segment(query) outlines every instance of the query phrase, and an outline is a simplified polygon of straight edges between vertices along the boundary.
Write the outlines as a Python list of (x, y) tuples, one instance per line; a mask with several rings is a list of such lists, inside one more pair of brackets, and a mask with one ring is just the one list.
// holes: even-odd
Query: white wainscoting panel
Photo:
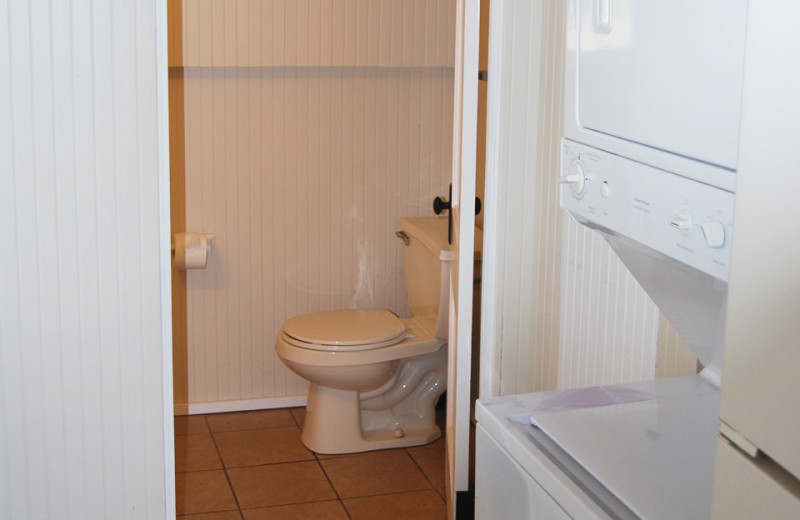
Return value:
[(562, 224), (563, 218), (559, 203), (559, 192), (558, 173), (560, 165), (560, 139), (563, 132), (563, 65), (565, 18), (564, 2), (548, 1), (544, 3), (542, 30), (541, 90), (539, 98), (539, 145), (540, 153), (537, 159), (536, 213), (533, 224), (535, 241), (534, 248), (536, 270), (534, 277), (535, 313), (532, 321), (533, 343), (533, 354), (528, 365), (533, 376), (529, 378), (520, 378), (524, 383), (519, 390), (529, 392), (557, 389), (558, 346), (561, 298), (561, 270)]
[(560, 389), (629, 382), (655, 378), (659, 313), (656, 306), (598, 232), (576, 223), (565, 215), (563, 241), (561, 327), (559, 355), (558, 385)]
[(482, 343), (483, 372), (481, 386), (481, 397), (556, 389), (560, 290), (561, 214), (558, 204), (557, 177), (559, 158), (562, 111), (563, 6), (558, 2), (499, 0), (491, 4), (489, 107), (487, 133), (487, 204), (485, 220)]
[(694, 353), (663, 314), (659, 314), (658, 353), (656, 369), (656, 378), (662, 378), (697, 374), (697, 358)]
[(167, 265), (168, 244), (160, 245), (160, 174), (166, 177), (166, 161), (159, 161), (160, 144), (157, 81), (166, 82), (166, 49), (155, 45), (165, 22), (166, 2), (27, 2), (14, 0), (0, 8), (0, 71), (0, 235), (4, 241), (0, 253), (0, 518), (147, 519), (168, 517), (166, 469), (172, 456), (165, 443), (163, 371), (171, 371), (161, 356), (170, 330), (162, 321), (161, 265)]
[(211, 68), (185, 68), (186, 146), (186, 230), (215, 233), (217, 242), (206, 269), (188, 272), (188, 404), (298, 395), (306, 393), (307, 383), (285, 368), (273, 351), (275, 338), (285, 319), (303, 313), (336, 308), (384, 307), (407, 316), (400, 243), (394, 234), (401, 216), (432, 215), (432, 198), (447, 194), (451, 157), (453, 69), (449, 68), (307, 67)]

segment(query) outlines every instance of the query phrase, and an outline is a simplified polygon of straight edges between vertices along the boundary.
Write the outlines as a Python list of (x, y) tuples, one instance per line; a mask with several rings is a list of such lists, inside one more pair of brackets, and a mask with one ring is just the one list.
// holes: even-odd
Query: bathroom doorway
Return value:
[(395, 234), (400, 216), (432, 215), (432, 198), (446, 194), (452, 167), (452, 123), (455, 26), (455, 4), (450, 1), (357, 1), (300, 3), (288, 0), (229, 2), (174, 1), (169, 3), (173, 233), (188, 231), (215, 233), (216, 242), (205, 269), (174, 273), (173, 294), (175, 408), (178, 415), (303, 405), (307, 385), (282, 365), (271, 347), (283, 322), (293, 315), (336, 308), (386, 308), (407, 317), (400, 251)]

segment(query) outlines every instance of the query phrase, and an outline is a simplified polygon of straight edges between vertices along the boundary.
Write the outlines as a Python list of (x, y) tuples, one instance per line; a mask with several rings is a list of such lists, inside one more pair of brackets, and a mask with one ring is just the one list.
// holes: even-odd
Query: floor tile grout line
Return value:
[[(338, 492), (323, 467), (315, 452), (309, 450), (314, 455), (314, 459), (310, 459), (299, 461), (288, 461), (273, 463), (252, 465), (248, 466), (236, 466), (229, 469), (250, 468), (262, 466), (275, 466), (283, 464), (294, 464), (300, 462), (316, 462), (335, 494), (339, 502), (347, 515), (349, 520), (353, 520), (351, 516)], [(239, 508), (239, 512), (242, 517), (244, 516), (243, 509), (239, 501), (228, 474), (228, 466), (225, 464), (216, 441), (215, 433), (225, 433), (232, 430), (227, 430), (223, 432), (218, 432), (210, 431), (211, 434), (227, 478), (235, 499)], [(289, 409), (284, 409), (288, 412), (296, 427), (302, 432), (302, 428)], [(310, 503), (319, 501), (313, 500), (297, 503)], [(247, 430), (236, 430), (239, 431), (249, 431)]]
[[(416, 466), (420, 471), (431, 486), (431, 487), (441, 498), (446, 499), (440, 492), (432, 480), (421, 466), (413, 455), (408, 450), (406, 447), (405, 449), (408, 455)], [(444, 461), (441, 462), (444, 464)]]
[(184, 471), (176, 471), (176, 475), (180, 474), (199, 473), (204, 473), (216, 471), (220, 471), (224, 469), (223, 467), (219, 467), (221, 468), (200, 469), (196, 470)]
[[(301, 425), (299, 421), (292, 412), (292, 408), (286, 408), (290, 416), (295, 424), (301, 431), (302, 432), (303, 425)], [(296, 407), (299, 408), (301, 407)]]
[[(334, 460), (345, 457), (320, 458), (316, 452), (309, 450), (315, 458), (301, 461), (287, 461), (247, 466), (228, 467), (223, 460), (220, 448), (217, 442), (216, 434), (241, 431), (246, 431), (254, 429), (267, 429), (273, 427), (250, 428), (231, 430), (225, 430), (218, 432), (212, 430), (207, 414), (197, 414), (202, 416), (213, 443), (223, 471), (235, 501), (240, 519), (245, 520), (244, 510), (241, 505), (230, 478), (229, 469), (250, 468), (262, 466), (274, 466), (282, 464), (294, 464), (300, 462), (307, 462), (316, 461), (324, 476), (334, 492), (337, 501), (341, 506), (349, 520), (353, 519), (352, 513), (346, 505), (345, 500), (397, 495), (423, 492), (431, 490), (441, 499), (445, 500), (431, 479), (411, 452), (409, 447), (398, 448), (405, 452), (415, 466), (422, 474), (428, 484), (426, 488), (396, 491), (343, 498), (337, 490), (323, 464), (323, 460)], [(284, 408), (291, 418), (295, 426), (302, 432), (302, 428), (297, 417), (291, 413), (291, 409)], [(325, 500), (313, 500), (295, 503), (302, 504), (327, 501)], [(219, 471), (217, 469), (198, 470), (201, 471)], [(347, 454), (357, 456), (362, 453)], [(180, 472), (184, 473), (194, 473), (192, 472)], [(282, 427), (288, 427), (288, 424)]]
[(208, 423), (208, 416), (207, 414), (203, 416), (206, 418), (206, 422), (209, 427), (213, 443), (220, 461), (225, 477), (235, 501), (240, 517), (244, 517), (239, 499), (239, 498), (233, 485), (228, 472), (228, 468), (223, 458), (213, 431), (212, 432)]
[(404, 451), (406, 451), (407, 456), (411, 459), (413, 463), (418, 469), (429, 484), (431, 489), (433, 489), (437, 494), (441, 495), (432, 480), (421, 466), (416, 459), (408, 450), (408, 448), (404, 448)]
[[(317, 458), (317, 463), (324, 475), (329, 484), (333, 490), (339, 502), (347, 515), (349, 520), (352, 520), (352, 516), (349, 510), (346, 506), (343, 500), (324, 467), (321, 460)], [(317, 456), (316, 452), (311, 451)]]
[(211, 433), (210, 427), (206, 419), (206, 414), (196, 414), (194, 415), (173, 415), (173, 421), (183, 417), (187, 418), (196, 417), (202, 417), (207, 430), (198, 432), (194, 431), (190, 431), (191, 429), (187, 426), (185, 433), (183, 432), (178, 432), (176, 427), (173, 429), (174, 437), (182, 437), (192, 435), (199, 435), (207, 433)]
[[(203, 420), (207, 429), (205, 432), (181, 434), (185, 436), (192, 435), (203, 435), (207, 434), (210, 436), (220, 462), (220, 468), (214, 468), (210, 469), (181, 472), (176, 471), (176, 475), (181, 474), (196, 473), (218, 471), (222, 470), (225, 476), (237, 506), (238, 507), (234, 510), (239, 514), (240, 520), (245, 520), (237, 497), (229, 478), (212, 430), (211, 430), (207, 420), (207, 414), (197, 414), (204, 419)], [(188, 516), (231, 511), (235, 511), (231, 508), (230, 510), (208, 511), (196, 513), (189, 515), (185, 514), (181, 516)], [(176, 517), (177, 515), (177, 504), (176, 506)]]
[(210, 423), (206, 418), (206, 422), (210, 433), (216, 433), (239, 432), (263, 429), (280, 428), (285, 428), (293, 425), (301, 429), (289, 408), (280, 408), (276, 409), (256, 410), (249, 410), (237, 412), (226, 412), (210, 414), (204, 414), (203, 416), (207, 418), (210, 416), (238, 415), (261, 412), (270, 412), (285, 411), (290, 416), (291, 422), (286, 424), (282, 424), (261, 426), (255, 428), (251, 427), (239, 427), (231, 429), (225, 429), (217, 431), (214, 431)]
[[(315, 460), (335, 494), (339, 503), (347, 516), (348, 520), (352, 520), (352, 516), (345, 504), (338, 491), (331, 480), (321, 462), (322, 460), (314, 450), (310, 450), (313, 455)], [(303, 427), (297, 417), (292, 413), (291, 409), (288, 409), (290, 414), (302, 436)]]
[(321, 499), (316, 499), (297, 502), (293, 502), (281, 503), (269, 505), (269, 504), (253, 506), (241, 509), (244, 510), (269, 509), (273, 509), (283, 507), (300, 505), (307, 504), (312, 504), (330, 502), (339, 501), (338, 499), (328, 498), (319, 498)]
[(437, 496), (442, 497), (435, 489), (431, 488), (419, 488), (417, 489), (409, 489), (397, 491), (393, 491), (371, 494), (344, 497), (342, 500), (353, 500), (366, 498), (370, 498), (382, 496), (391, 496), (412, 493), (424, 492), (429, 491), (433, 491)]
[(330, 502), (339, 502), (342, 506), (348, 516), (348, 520), (352, 520), (350, 516), (340, 499), (329, 499), (321, 499), (298, 502), (294, 502), (269, 505), (263, 505), (245, 508), (240, 510), (242, 516), (244, 511), (265, 510), (275, 509), (310, 504), (318, 504)]

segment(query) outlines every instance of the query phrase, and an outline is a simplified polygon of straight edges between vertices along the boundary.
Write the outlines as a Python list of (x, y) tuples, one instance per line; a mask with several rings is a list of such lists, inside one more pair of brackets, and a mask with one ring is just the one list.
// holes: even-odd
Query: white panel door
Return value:
[(142, 519), (175, 518), (175, 486), (172, 405), (167, 77), (166, 0), (136, 1), (114, 0), (74, 1), (9, 0), (0, 7), (0, 221), (0, 519)]
[(452, 265), (450, 275), (451, 298), (448, 363), (448, 385), (446, 438), (447, 444), (447, 501), (449, 518), (455, 518), (456, 494), (468, 491), (470, 416), (470, 374), (471, 370), (474, 233), (478, 82), (478, 68), (480, 0), (458, 0), (457, 15), (454, 104), (452, 197), (453, 237), (452, 245), (458, 252), (457, 259)]

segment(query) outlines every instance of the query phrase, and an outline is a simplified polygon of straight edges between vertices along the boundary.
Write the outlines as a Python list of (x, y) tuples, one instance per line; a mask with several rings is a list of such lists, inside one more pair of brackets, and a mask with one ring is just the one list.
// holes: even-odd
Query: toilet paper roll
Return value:
[(213, 242), (213, 235), (209, 235), (204, 233), (179, 233), (175, 235), (174, 258), (174, 262), (175, 268), (179, 270), (196, 269), (204, 269), (207, 264), (207, 255), (211, 250)]

